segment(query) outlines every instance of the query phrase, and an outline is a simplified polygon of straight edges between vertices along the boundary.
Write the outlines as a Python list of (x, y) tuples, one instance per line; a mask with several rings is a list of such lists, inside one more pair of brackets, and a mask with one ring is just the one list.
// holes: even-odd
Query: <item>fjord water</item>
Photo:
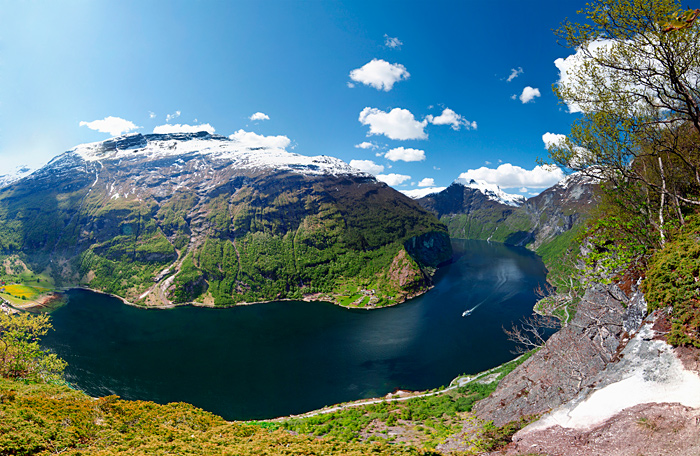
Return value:
[[(83, 290), (69, 291), (69, 304), (51, 313), (54, 330), (45, 339), (45, 344), (68, 362), (67, 380), (92, 396), (115, 394), (127, 399), (151, 400), (161, 403), (185, 401), (229, 419), (259, 419), (298, 413), (345, 401), (384, 395), (396, 389), (422, 390), (444, 385), (460, 373), (477, 373), (513, 358), (512, 346), (501, 329), (530, 314), (536, 298), (534, 289), (545, 282), (545, 269), (538, 257), (524, 249), (478, 241), (454, 240), (453, 245), (458, 260), (436, 272), (434, 290), (398, 306), (376, 310), (346, 309), (324, 302), (277, 302), (224, 309), (182, 307), (166, 310), (146, 310), (122, 304), (115, 298)], [(475, 309), (468, 316), (461, 316), (467, 309)]]

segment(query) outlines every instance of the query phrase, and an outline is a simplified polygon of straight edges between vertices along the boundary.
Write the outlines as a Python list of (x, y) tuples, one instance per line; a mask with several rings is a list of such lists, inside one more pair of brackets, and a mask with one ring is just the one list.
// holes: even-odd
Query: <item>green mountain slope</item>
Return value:
[(62, 155), (30, 177), (0, 190), (0, 252), (5, 256), (19, 256), (32, 272), (50, 274), (58, 286), (83, 285), (119, 296), (139, 304), (160, 306), (191, 302), (209, 305), (231, 305), (242, 302), (307, 298), (332, 300), (343, 305), (378, 306), (397, 303), (428, 289), (433, 268), (452, 257), (447, 229), (432, 215), (410, 199), (365, 174), (329, 157), (304, 157), (282, 151), (244, 150), (227, 138), (198, 134), (194, 135), (136, 135), (77, 148)]

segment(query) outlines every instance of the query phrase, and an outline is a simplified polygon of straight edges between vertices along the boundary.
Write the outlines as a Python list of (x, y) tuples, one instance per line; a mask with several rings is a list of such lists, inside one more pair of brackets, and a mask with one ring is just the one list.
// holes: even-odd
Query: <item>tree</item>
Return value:
[(15, 379), (33, 382), (61, 382), (66, 363), (54, 354), (42, 349), (39, 343), (41, 336), (45, 335), (52, 327), (49, 321), (49, 315), (43, 314), (34, 316), (28, 313), (9, 315), (0, 312), (0, 376)]
[(516, 348), (511, 352), (515, 354), (526, 353), (534, 349), (544, 346), (547, 340), (548, 332), (552, 332), (560, 327), (560, 323), (558, 319), (533, 313), (530, 317), (522, 318), (519, 325), (512, 324), (510, 329), (502, 328), (508, 339), (516, 344)]
[(576, 54), (558, 62), (562, 78), (554, 90), (560, 101), (568, 106), (570, 111), (581, 113), (567, 138), (550, 147), (550, 156), (555, 164), (602, 178), (618, 195), (621, 204), (642, 214), (658, 234), (658, 243), (663, 244), (666, 236), (665, 227), (670, 218), (684, 224), (684, 208), (700, 206), (700, 51), (700, 22), (695, 11), (682, 11), (676, 0), (593, 0), (580, 14), (585, 16), (585, 23), (565, 21), (557, 33), (567, 46), (576, 49)]

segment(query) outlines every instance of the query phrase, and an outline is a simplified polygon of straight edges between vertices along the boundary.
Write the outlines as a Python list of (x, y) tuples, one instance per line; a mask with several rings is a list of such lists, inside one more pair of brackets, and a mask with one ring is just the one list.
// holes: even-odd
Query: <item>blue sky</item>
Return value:
[[(230, 135), (243, 130), (302, 155), (331, 155), (367, 168), (399, 190), (446, 186), (461, 175), (480, 178), (526, 196), (552, 184), (557, 175), (536, 169), (536, 159), (547, 157), (543, 134), (567, 134), (574, 116), (558, 103), (551, 89), (559, 74), (554, 62), (573, 53), (557, 44), (553, 31), (565, 17), (574, 18), (583, 1), (319, 1), (159, 1), (0, 1), (0, 175), (24, 163), (37, 168), (57, 155), (81, 143), (99, 141), (126, 132), (152, 133), (156, 128), (213, 128), (217, 134)], [(355, 147), (370, 142), (369, 148)]]

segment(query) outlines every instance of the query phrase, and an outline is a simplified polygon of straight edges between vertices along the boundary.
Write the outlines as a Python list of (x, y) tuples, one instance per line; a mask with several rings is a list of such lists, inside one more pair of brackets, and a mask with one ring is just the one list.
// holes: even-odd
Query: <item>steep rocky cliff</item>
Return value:
[[(249, 148), (232, 139), (203, 132), (194, 134), (131, 135), (77, 147), (55, 158), (46, 167), (0, 190), (0, 254), (21, 256), (34, 272), (47, 272), (61, 285), (84, 284), (148, 306), (190, 302), (218, 305), (288, 298), (300, 299), (306, 295), (350, 305), (377, 306), (399, 302), (430, 287), (430, 269), (452, 257), (446, 228), (411, 199), (337, 159), (328, 156), (308, 157), (278, 149)], [(402, 258), (403, 280), (398, 283), (387, 271), (397, 258)]]

